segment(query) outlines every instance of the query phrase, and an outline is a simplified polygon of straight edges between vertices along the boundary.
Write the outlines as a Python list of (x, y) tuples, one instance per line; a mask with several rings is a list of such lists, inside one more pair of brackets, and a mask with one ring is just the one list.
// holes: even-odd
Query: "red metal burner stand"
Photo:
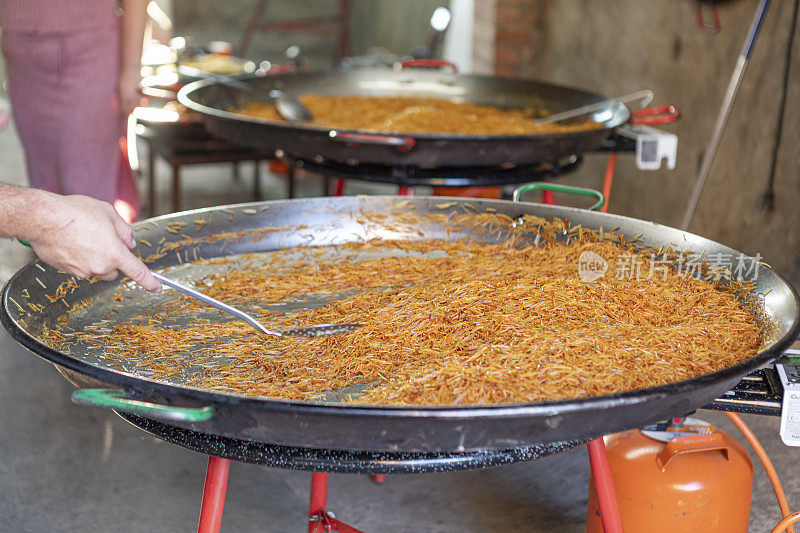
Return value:
[(216, 533), (220, 532), (230, 466), (230, 460), (209, 456), (206, 478), (198, 529), (198, 533)]
[(309, 533), (327, 533), (331, 532), (340, 533), (363, 533), (363, 532), (336, 519), (332, 512), (327, 511), (327, 502), (328, 474), (320, 472), (313, 472), (311, 480), (310, 506), (309, 513)]
[(623, 533), (622, 521), (616, 492), (603, 438), (601, 437), (587, 443), (591, 472), (595, 481), (597, 497), (604, 533)]
[[(198, 529), (198, 533), (220, 533), (230, 466), (230, 460), (216, 457), (210, 455), (207, 470)], [(309, 533), (363, 533), (363, 532), (338, 520), (327, 508), (328, 473), (314, 472), (311, 479), (309, 518)]]
[[(594, 477), (601, 518), (605, 533), (622, 533), (623, 530), (612, 477), (602, 437), (587, 443), (593, 479)], [(208, 466), (198, 529), (198, 533), (220, 533), (230, 466), (230, 460), (209, 456)], [(311, 480), (308, 533), (363, 533), (363, 532), (337, 519), (327, 508), (328, 474), (323, 472), (312, 472)], [(386, 475), (376, 475), (372, 478), (377, 482), (382, 482)]]
[[(336, 178), (334, 182), (335, 184), (334, 189), (334, 196), (344, 196), (345, 180), (340, 178)], [(413, 187), (407, 186), (398, 186), (398, 195), (403, 196), (414, 196), (414, 191)]]

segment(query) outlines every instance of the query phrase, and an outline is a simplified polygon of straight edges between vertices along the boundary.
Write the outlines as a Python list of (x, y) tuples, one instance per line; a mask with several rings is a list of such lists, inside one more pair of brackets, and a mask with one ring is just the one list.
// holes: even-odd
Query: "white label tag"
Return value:
[(784, 393), (781, 415), (780, 436), (784, 443), (789, 446), (800, 446), (800, 390), (787, 389)]
[(668, 170), (674, 169), (676, 165), (678, 139), (676, 135), (649, 126), (639, 125), (625, 125), (616, 129), (618, 134), (636, 141), (636, 152), (635, 159), (637, 168), (641, 170), (657, 170), (661, 168), (662, 160), (666, 162)]
[[(775, 368), (779, 376), (784, 387), (784, 393), (781, 413), (780, 436), (784, 443), (789, 446), (800, 446), (800, 366), (793, 364), (776, 364)], [(793, 357), (797, 355), (796, 350), (788, 350), (783, 354)]]

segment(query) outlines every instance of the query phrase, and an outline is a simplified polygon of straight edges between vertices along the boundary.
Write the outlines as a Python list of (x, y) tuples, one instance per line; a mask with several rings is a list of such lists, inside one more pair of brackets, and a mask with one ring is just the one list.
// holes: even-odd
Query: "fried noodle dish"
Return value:
[[(532, 109), (520, 110), (499, 108), (471, 103), (462, 103), (433, 98), (405, 97), (374, 97), (343, 95), (318, 95), (306, 94), (298, 98), (312, 113), (314, 126), (347, 130), (365, 130), (379, 132), (419, 134), (508, 135), (530, 135), (581, 131), (601, 128), (600, 124), (588, 119), (550, 124), (537, 124), (534, 119), (542, 117), (542, 112)], [(284, 121), (273, 104), (253, 102), (233, 111), (240, 114), (275, 121)]]
[[(71, 331), (68, 314), (42, 334), (48, 344), (67, 351), (81, 342), (110, 364), (154, 379), (216, 391), (282, 399), (392, 405), (441, 405), (528, 402), (593, 396), (660, 385), (700, 376), (732, 365), (756, 354), (764, 338), (763, 326), (733, 288), (714, 281), (684, 276), (658, 257), (670, 257), (672, 251), (660, 250), (648, 255), (613, 231), (604, 233), (529, 216), (514, 221), (502, 214), (423, 215), (459, 234), (451, 239), (388, 240), (372, 239), (340, 245), (301, 247), (262, 253), (202, 259), (168, 269), (166, 274), (187, 280), (203, 292), (253, 313), (268, 327), (277, 330), (314, 324), (354, 322), (364, 326), (347, 334), (319, 338), (275, 337), (259, 334), (251, 326), (168, 289), (162, 296), (145, 295), (141, 289), (119, 287), (111, 314), (80, 330)], [(608, 266), (606, 274), (587, 283), (577, 275), (581, 254), (587, 251), (602, 257)], [(151, 259), (188, 249), (202, 240), (189, 236), (181, 241), (152, 246)], [(638, 278), (615, 275), (634, 251), (643, 257)], [(363, 216), (398, 220), (410, 214)], [(233, 237), (259, 239), (258, 233)], [(749, 294), (753, 283), (741, 282)], [(121, 313), (134, 305), (138, 312)], [(205, 242), (222, 242), (209, 235)]]

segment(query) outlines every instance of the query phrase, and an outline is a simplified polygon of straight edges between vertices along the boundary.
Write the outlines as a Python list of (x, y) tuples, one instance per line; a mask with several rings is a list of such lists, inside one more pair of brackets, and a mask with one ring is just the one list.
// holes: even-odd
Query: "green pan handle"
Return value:
[(210, 419), (216, 414), (213, 406), (198, 408), (187, 408), (161, 405), (127, 398), (127, 392), (120, 389), (78, 389), (72, 393), (72, 401), (77, 404), (101, 407), (139, 415), (149, 418), (167, 422), (202, 422)]
[(513, 193), (513, 201), (518, 201), (522, 195), (530, 191), (539, 190), (543, 190), (585, 196), (595, 197), (598, 201), (588, 209), (597, 211), (603, 207), (606, 202), (605, 198), (601, 192), (593, 189), (581, 187), (559, 184), (537, 182), (519, 186)]

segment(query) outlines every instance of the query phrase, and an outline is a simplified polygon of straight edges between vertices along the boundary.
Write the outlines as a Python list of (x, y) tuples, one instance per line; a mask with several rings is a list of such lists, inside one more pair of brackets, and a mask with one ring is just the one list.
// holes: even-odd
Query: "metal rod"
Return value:
[(259, 88), (232, 76), (210, 72), (180, 64), (178, 68), (180, 73), (202, 79), (212, 79), (218, 83), (248, 92), (257, 100), (264, 103), (275, 105), (280, 115), (285, 119), (292, 122), (313, 122), (313, 116), (309, 109), (300, 101), (296, 95), (286, 93), (279, 90), (273, 90), (267, 95)]
[(730, 114), (731, 109), (757, 38), (771, 0), (761, 0), (756, 10), (741, 53), (738, 58), (730, 80), (708, 144), (703, 156), (701, 166), (695, 179), (693, 190), (683, 216), (680, 228), (687, 231), (693, 217), (701, 194), (705, 185), (723, 133)]
[(230, 460), (217, 457), (209, 456), (209, 457), (198, 528), (198, 533), (220, 533), (230, 466)]
[(309, 525), (308, 529), (309, 533), (314, 533), (318, 531), (323, 531), (322, 524), (322, 519), (326, 516), (327, 506), (328, 474), (323, 472), (313, 472), (311, 476), (310, 502), (309, 513)]
[(617, 496), (603, 438), (601, 437), (587, 443), (591, 469), (604, 533), (623, 533), (623, 526)]
[(616, 103), (626, 103), (641, 100), (641, 107), (648, 105), (654, 98), (653, 90), (645, 89), (616, 98), (608, 99), (598, 102), (548, 116), (543, 118), (537, 119), (534, 122), (539, 125), (549, 124), (603, 110)]
[[(237, 78), (230, 76), (211, 72), (184, 65), (179, 65), (178, 69), (180, 73), (200, 79), (212, 79), (221, 84), (229, 86), (266, 97), (260, 93), (259, 89)], [(269, 102), (273, 102), (271, 98)]]
[(152, 272), (153, 276), (166, 285), (221, 310), (231, 314), (243, 320), (262, 333), (273, 336), (282, 337), (287, 335), (309, 337), (317, 337), (347, 333), (363, 326), (355, 323), (329, 324), (322, 324), (302, 327), (281, 331), (270, 330), (263, 325), (254, 317), (247, 313), (173, 280), (165, 277), (157, 272)]
[(600, 212), (607, 212), (609, 207), (611, 191), (617, 158), (617, 152), (611, 152), (607, 165), (604, 177), (604, 181), (602, 191), (601, 191), (606, 201), (604, 205), (600, 208)]
[(335, 181), (335, 189), (334, 196), (342, 196), (344, 193), (345, 184), (345, 180), (337, 178)]
[(224, 303), (189, 287), (164, 276), (156, 272), (152, 272), (154, 277), (166, 285), (219, 309), (234, 315), (246, 322), (263, 333), (275, 336), (282, 336), (282, 333), (267, 329), (263, 325), (250, 315), (234, 307)]
[(542, 190), (542, 203), (546, 205), (555, 205), (554, 193), (550, 190)]

